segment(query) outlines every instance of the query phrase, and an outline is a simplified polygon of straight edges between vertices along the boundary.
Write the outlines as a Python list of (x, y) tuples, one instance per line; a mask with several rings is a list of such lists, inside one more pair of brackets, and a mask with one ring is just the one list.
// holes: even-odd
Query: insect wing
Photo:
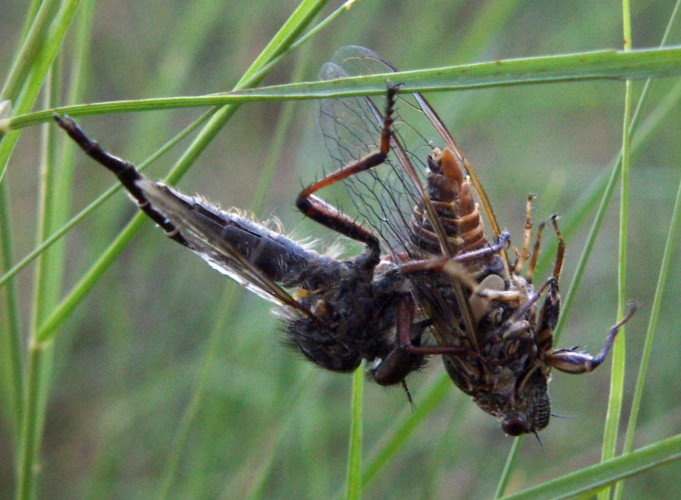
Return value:
[(74, 120), (67, 116), (54, 115), (55, 121), (79, 146), (85, 153), (114, 174), (143, 212), (166, 231), (167, 236), (190, 249), (205, 260), (215, 269), (229, 276), (246, 288), (260, 296), (280, 306), (286, 306), (300, 314), (313, 316), (282, 288), (275, 281), (296, 285), (306, 273), (311, 262), (317, 260), (318, 254), (306, 250), (284, 236), (235, 213), (224, 211), (200, 198), (187, 196), (161, 183), (151, 181), (144, 176), (130, 163), (109, 153), (85, 133)]
[[(470, 174), (472, 186), (482, 206), (495, 240), (499, 235), (499, 229), (487, 198), (475, 174), (440, 118), (421, 93), (399, 95), (396, 101), (392, 131), (391, 149), (386, 164), (348, 178), (344, 181), (362, 223), (371, 227), (382, 239), (392, 257), (399, 261), (429, 258), (414, 243), (416, 227), (411, 223), (415, 205), (423, 205), (427, 220), (440, 243), (441, 255), (456, 256), (450, 250), (442, 220), (436, 211), (426, 189), (429, 157), (437, 146), (449, 148)], [(371, 97), (359, 97), (323, 101), (321, 112), (321, 125), (326, 145), (338, 168), (379, 148), (385, 105), (382, 99)], [(470, 292), (464, 290), (461, 273), (450, 275), (446, 273), (418, 273), (409, 277), (424, 315), (430, 318), (434, 326), (433, 332), (440, 345), (460, 345), (463, 340), (470, 346), (477, 346), (473, 317), (469, 302)], [(397, 71), (394, 67), (369, 50), (361, 47), (344, 47), (321, 69), (320, 78), (325, 79)]]
[[(423, 197), (423, 180), (421, 176), (426, 167), (425, 161), (433, 146), (411, 124), (416, 120), (402, 118), (405, 113), (413, 113), (417, 104), (413, 99), (399, 97), (396, 106), (395, 122), (393, 128), (396, 138), (392, 141), (391, 152), (385, 164), (344, 180), (344, 184), (353, 202), (353, 209), (360, 223), (373, 229), (383, 240), (387, 249), (395, 256), (403, 254), (408, 248), (410, 239), (409, 229), (412, 209)], [(384, 97), (351, 97), (324, 100), (321, 105), (320, 126), (325, 144), (335, 168), (341, 168), (379, 149), (385, 102)], [(321, 79), (329, 79), (394, 70), (369, 49), (351, 46), (340, 49), (331, 61), (323, 66), (319, 75)], [(420, 146), (417, 150), (407, 151), (399, 146), (407, 140)], [(421, 118), (425, 118), (422, 113), (416, 112)]]
[[(434, 147), (448, 147), (465, 167), (494, 239), (499, 238), (500, 230), (487, 196), (475, 172), (438, 115), (421, 93), (399, 94), (397, 99), (391, 149), (386, 168), (380, 167), (360, 176), (352, 176), (345, 183), (360, 218), (382, 236), (388, 248), (394, 253), (404, 252), (410, 240), (409, 230), (413, 207), (423, 200), (434, 230), (442, 241), (446, 238), (424, 190), (427, 159)], [(372, 151), (378, 150), (384, 109), (384, 99), (378, 96), (323, 100), (320, 122), (325, 144), (338, 169)], [(331, 61), (323, 66), (319, 76), (324, 79), (394, 72), (396, 68), (369, 49), (349, 45), (338, 50)]]
[[(249, 220), (228, 212), (224, 212), (195, 198), (183, 195), (162, 184), (142, 178), (137, 183), (153, 207), (167, 218), (177, 229), (187, 242), (187, 246), (207, 262), (211, 267), (235, 280), (243, 287), (269, 301), (281, 306), (286, 306), (310, 317), (311, 312), (304, 308), (282, 287), (272, 280), (264, 270), (252, 262), (253, 256), (248, 258), (242, 254), (228, 238), (229, 223), (239, 222), (247, 227), (236, 230), (242, 233), (230, 236), (233, 241), (240, 236), (245, 237), (257, 231), (260, 236), (274, 240), (278, 239), (289, 240), (279, 234)], [(280, 255), (276, 258), (283, 259)]]

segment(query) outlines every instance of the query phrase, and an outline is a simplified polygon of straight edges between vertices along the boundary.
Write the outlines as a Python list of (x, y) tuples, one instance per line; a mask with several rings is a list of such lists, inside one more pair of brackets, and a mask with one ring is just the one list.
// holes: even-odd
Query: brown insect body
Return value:
[[(385, 151), (383, 174), (373, 167), (347, 173), (342, 178), (352, 197), (361, 222), (378, 234), (389, 259), (400, 263), (400, 269), (410, 285), (416, 305), (412, 315), (427, 321), (437, 346), (414, 349), (402, 334), (403, 351), (441, 355), (452, 381), (484, 410), (498, 418), (504, 431), (512, 436), (544, 429), (550, 419), (550, 404), (547, 388), (552, 367), (568, 373), (586, 373), (594, 370), (605, 359), (619, 329), (633, 315), (633, 305), (623, 319), (612, 327), (598, 356), (572, 349), (553, 349), (553, 333), (560, 311), (559, 281), (565, 248), (555, 217), (551, 218), (559, 243), (552, 275), (535, 291), (532, 281), (544, 225), (540, 226), (530, 257), (531, 195), (528, 199), (523, 245), (516, 263), (511, 267), (504, 247), (510, 236), (500, 230), (490, 202), (478, 178), (438, 115), (420, 93), (394, 96), (396, 86), (389, 89), (387, 109), (392, 110), (394, 98), (396, 110), (387, 121), (373, 97), (330, 100), (322, 104), (322, 127), (328, 150), (339, 168), (335, 177), (349, 165), (355, 165), (368, 150)], [(343, 47), (322, 70), (323, 79), (397, 71), (373, 52), (360, 47)], [(442, 150), (433, 147), (433, 133), (445, 142)], [(385, 128), (390, 128), (389, 151), (385, 146)], [(492, 238), (486, 238), (483, 217)], [(529, 260), (524, 277), (520, 274)]]
[[(466, 161), (459, 152), (448, 147), (441, 151), (437, 147), (429, 158), (425, 197), (414, 207), (410, 228), (409, 256), (427, 262), (439, 261), (443, 255), (461, 265), (449, 271), (424, 265), (424, 272), (410, 275), (413, 292), (424, 315), (431, 319), (433, 336), (441, 347), (453, 347), (452, 353), (443, 353), (443, 362), (451, 379), (465, 393), (471, 396), (480, 408), (499, 419), (503, 430), (511, 436), (540, 431), (548, 425), (551, 413), (548, 386), (552, 367), (568, 373), (586, 373), (596, 368), (605, 358), (619, 327), (633, 315), (633, 306), (624, 319), (611, 329), (603, 349), (597, 357), (571, 349), (553, 350), (553, 332), (560, 313), (559, 280), (565, 248), (555, 215), (552, 220), (559, 242), (553, 274), (536, 293), (531, 283), (540, 246), (543, 223), (539, 230), (526, 276), (519, 273), (529, 256), (532, 194), (527, 201), (524, 245), (515, 265), (511, 268), (501, 246), (497, 252), (480, 252), (481, 248), (489, 247), (478, 206), (473, 197), (471, 183), (465, 176)], [(544, 301), (540, 308), (537, 301), (545, 293)], [(433, 224), (428, 214), (428, 204), (431, 208)]]
[[(525, 278), (511, 272), (500, 254), (496, 253), (461, 261), (462, 271), (468, 275), (469, 287), (462, 286), (461, 277), (439, 272), (428, 272), (421, 276), (412, 276), (411, 280), (420, 306), (427, 317), (432, 318), (432, 332), (439, 345), (456, 347), (459, 352), (443, 355), (444, 366), (453, 382), (485, 411), (501, 419), (505, 431), (512, 434), (541, 430), (549, 423), (550, 407), (547, 386), (551, 367), (542, 358), (551, 348), (551, 335), (544, 335), (541, 339), (536, 330), (537, 318), (536, 304), (532, 304), (517, 318), (517, 313), (534, 295), (533, 287)], [(473, 196), (470, 183), (464, 176), (464, 165), (453, 151), (447, 148), (443, 151), (436, 149), (429, 158), (426, 190), (446, 237), (446, 246), (442, 241), (427, 218), (424, 202), (415, 205), (411, 225), (411, 254), (425, 260), (445, 254), (455, 257), (468, 254), (489, 245), (477, 204)], [(495, 295), (502, 300), (489, 299), (485, 294)]]

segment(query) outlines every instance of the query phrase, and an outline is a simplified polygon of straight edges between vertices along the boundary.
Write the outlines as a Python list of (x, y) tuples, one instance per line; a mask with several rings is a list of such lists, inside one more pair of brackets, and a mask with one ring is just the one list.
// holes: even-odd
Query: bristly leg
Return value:
[(546, 222), (542, 221), (539, 226), (536, 237), (530, 262), (525, 278), (528, 283), (532, 283), (534, 274), (536, 268), (539, 252), (541, 245), (541, 240), (544, 228), (545, 228), (545, 223)]
[(536, 196), (535, 194), (529, 194), (527, 198), (524, 229), (523, 245), (519, 253), (518, 258), (514, 266), (512, 272), (518, 274), (529, 256), (529, 244), (531, 235), (532, 223), (532, 217), (531, 213), (532, 209), (532, 203)]
[(556, 258), (554, 265), (553, 275), (557, 281), (559, 280), (563, 265), (565, 252), (565, 243), (561, 232), (559, 228), (558, 223), (559, 215), (554, 213), (551, 217), (551, 221), (555, 230), (558, 241), (558, 247), (557, 251)]

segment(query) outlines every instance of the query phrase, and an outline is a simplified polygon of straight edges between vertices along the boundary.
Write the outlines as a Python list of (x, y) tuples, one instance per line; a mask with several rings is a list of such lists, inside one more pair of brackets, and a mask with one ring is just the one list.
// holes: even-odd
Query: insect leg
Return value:
[(377, 257), (380, 251), (378, 238), (372, 233), (355, 222), (347, 215), (313, 194), (328, 186), (365, 171), (384, 163), (390, 150), (391, 129), (393, 122), (393, 112), (395, 101), (395, 96), (398, 86), (390, 86), (387, 90), (387, 101), (381, 134), (380, 149), (322, 178), (301, 191), (296, 200), (296, 207), (307, 216), (321, 224), (352, 239), (365, 243)]
[(551, 220), (555, 230), (558, 241), (558, 247), (554, 266), (553, 275), (558, 282), (562, 269), (564, 259), (565, 249), (565, 245), (563, 237), (558, 225), (558, 220), (559, 216), (556, 214), (551, 215)]
[[(565, 248), (565, 244), (557, 222), (558, 217), (555, 213), (551, 218), (558, 240), (558, 248), (552, 277), (547, 281), (550, 285), (537, 322), (537, 337), (542, 352), (546, 352), (552, 348), (553, 338), (553, 332), (559, 319), (560, 311), (560, 298), (558, 281), (561, 273), (564, 258)], [(539, 234), (535, 248), (535, 254), (538, 249), (539, 241)], [(536, 260), (533, 254), (533, 262)], [(530, 268), (534, 267), (531, 263)]]
[[(447, 270), (449, 262), (457, 263), (469, 261), (486, 257), (499, 253), (506, 245), (510, 238), (510, 232), (503, 231), (494, 244), (478, 249), (456, 255), (452, 257), (443, 256), (422, 260), (411, 260), (400, 265), (401, 272), (410, 273), (428, 271), (443, 271)], [(451, 269), (459, 269), (459, 266), (451, 266)], [(466, 278), (461, 276), (463, 280), (467, 282)], [(463, 268), (460, 273), (464, 273)]]
[(636, 309), (636, 305), (631, 303), (624, 317), (611, 328), (606, 338), (600, 353), (595, 357), (587, 352), (579, 351), (572, 349), (561, 349), (549, 351), (545, 359), (547, 364), (559, 370), (567, 373), (576, 374), (588, 373), (594, 370), (604, 361), (612, 346), (619, 330), (625, 323), (631, 319)]
[(528, 283), (532, 283), (534, 273), (536, 266), (541, 245), (541, 239), (545, 226), (545, 222), (542, 221), (538, 229), (536, 238), (530, 262), (527, 273), (525, 278)]
[(414, 322), (415, 305), (411, 295), (404, 295), (397, 307), (396, 333), (398, 344), (381, 362), (378, 366), (370, 372), (375, 381), (381, 385), (392, 385), (403, 381), (408, 374), (420, 368), (424, 363), (424, 355), (441, 355), (469, 353), (471, 348), (452, 346), (420, 346), (421, 338), (425, 330), (430, 324), (430, 320)]
[(459, 262), (474, 260), (496, 254), (501, 252), (509, 241), (511, 236), (508, 231), (502, 231), (494, 244), (478, 249), (459, 254), (451, 258), (452, 261)]
[(429, 321), (414, 323), (415, 304), (411, 295), (405, 294), (397, 305), (396, 334), (399, 344), (370, 372), (374, 380), (381, 385), (392, 385), (403, 381), (409, 373), (421, 367), (424, 361), (424, 354), (413, 352), (412, 348), (419, 346), (423, 332), (429, 325)]
[(138, 185), (138, 181), (143, 178), (132, 164), (113, 155), (102, 148), (96, 141), (92, 139), (78, 126), (76, 122), (67, 115), (61, 116), (54, 114), (53, 118), (61, 128), (65, 130), (68, 134), (80, 147), (86, 154), (115, 174), (121, 183), (135, 200), (140, 209), (165, 231), (168, 237), (186, 246), (187, 242), (174, 225), (167, 220), (164, 216), (153, 208), (142, 190)]
[(529, 194), (526, 203), (526, 212), (524, 230), (523, 246), (520, 252), (517, 260), (513, 268), (513, 273), (518, 273), (526, 261), (529, 257), (529, 247), (531, 234), (532, 224), (531, 209), (532, 211), (532, 202), (536, 196), (535, 194)]

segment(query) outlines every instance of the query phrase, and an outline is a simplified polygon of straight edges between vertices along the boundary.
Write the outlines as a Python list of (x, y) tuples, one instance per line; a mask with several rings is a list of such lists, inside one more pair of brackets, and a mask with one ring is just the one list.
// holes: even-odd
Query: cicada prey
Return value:
[[(535, 290), (533, 281), (544, 225), (540, 226), (531, 250), (531, 205), (533, 196), (528, 197), (523, 245), (512, 265), (504, 244), (510, 236), (500, 230), (490, 202), (478, 178), (437, 113), (420, 93), (396, 97), (396, 87), (389, 88), (385, 107), (371, 97), (349, 98), (323, 101), (321, 122), (327, 147), (339, 170), (326, 178), (343, 178), (361, 222), (379, 237), (386, 260), (397, 263), (404, 280), (408, 283), (414, 305), (410, 317), (426, 322), (452, 381), (486, 412), (498, 418), (504, 432), (510, 435), (536, 433), (548, 425), (551, 412), (547, 386), (552, 368), (572, 374), (591, 372), (604, 361), (621, 326), (634, 314), (632, 305), (624, 318), (610, 329), (601, 352), (596, 356), (574, 349), (555, 349), (552, 335), (560, 313), (559, 282), (565, 249), (556, 216), (551, 220), (559, 244), (552, 274)], [(346, 47), (338, 51), (333, 60), (322, 68), (321, 77), (327, 79), (371, 73), (388, 73), (396, 69), (374, 53), (361, 47)], [(350, 172), (354, 165), (374, 149), (384, 152), (384, 164), (363, 172)], [(408, 345), (406, 336), (401, 344), (406, 349)], [(388, 127), (390, 141), (385, 140)]]

